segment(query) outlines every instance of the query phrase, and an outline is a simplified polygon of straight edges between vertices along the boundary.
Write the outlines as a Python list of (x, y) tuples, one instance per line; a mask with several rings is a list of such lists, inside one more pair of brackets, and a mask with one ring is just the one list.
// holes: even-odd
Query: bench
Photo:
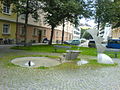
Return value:
[(32, 43), (30, 42), (27, 43), (21, 42), (20, 43), (16, 43), (17, 46), (32, 46)]
[(63, 57), (67, 60), (72, 60), (76, 59), (81, 52), (82, 51), (76, 50), (67, 50), (66, 53), (63, 54)]
[(114, 54), (115, 58), (117, 58), (118, 53), (119, 55), (120, 49), (114, 49), (108, 48), (104, 51), (108, 53)]
[(58, 49), (63, 49), (68, 50), (72, 47), (68, 46), (65, 46), (57, 45), (52, 46), (54, 47), (54, 51), (57, 52)]

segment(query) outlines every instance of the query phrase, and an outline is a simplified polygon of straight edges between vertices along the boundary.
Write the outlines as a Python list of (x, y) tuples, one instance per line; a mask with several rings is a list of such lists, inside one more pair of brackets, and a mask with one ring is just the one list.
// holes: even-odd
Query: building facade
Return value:
[(75, 40), (76, 39), (80, 39), (81, 33), (81, 28), (80, 27), (78, 28), (74, 27), (73, 32), (73, 39)]
[(120, 39), (120, 27), (112, 29), (112, 38), (115, 39)]
[[(1, 3), (1, 5), (3, 9), (2, 13), (0, 13), (0, 44), (8, 44), (17, 43), (15, 42), (20, 43), (25, 41), (25, 27), (24, 29), (25, 21), (25, 15), (23, 14), (18, 17), (17, 17), (16, 13), (12, 13), (12, 11), (11, 13), (12, 5), (8, 6), (9, 5), (2, 5)], [(50, 40), (51, 31), (51, 27), (45, 23), (44, 13), (41, 13), (39, 14), (40, 16), (38, 20), (36, 20), (30, 15), (29, 14), (27, 29), (27, 35), (26, 33), (27, 38), (27, 42), (38, 43), (42, 43), (43, 39), (46, 38), (49, 40)], [(65, 29), (64, 38), (65, 42), (67, 40), (71, 40), (73, 37), (73, 25), (69, 22), (65, 22)], [(62, 29), (63, 29), (62, 25), (59, 25), (59, 26), (55, 28), (54, 32), (53, 41), (55, 43), (60, 43), (62, 38)]]
[(105, 27), (100, 28), (98, 35), (98, 36), (102, 37), (104, 42), (107, 42), (110, 37), (111, 39), (112, 35), (112, 25), (108, 23), (106, 23)]
[(12, 5), (8, 6), (4, 4), (2, 4), (0, 3), (1, 6), (3, 10), (2, 11), (0, 14), (0, 44), (10, 44), (15, 42), (16, 34), (16, 14), (11, 12)]
[[(38, 20), (36, 22), (36, 20), (31, 17), (33, 16), (29, 16), (28, 22), (27, 33), (27, 41), (29, 42), (38, 43), (42, 43), (44, 38), (48, 38), (46, 39), (50, 40), (51, 32), (51, 27), (45, 23), (44, 15), (42, 14), (40, 14), (40, 16)], [(18, 23), (17, 38), (18, 42), (24, 42), (25, 36), (24, 27), (25, 19), (25, 15), (20, 15), (18, 18)], [(64, 34), (64, 38), (65, 42), (67, 40), (71, 40), (73, 38), (73, 34), (71, 33), (73, 33), (72, 29), (73, 31), (73, 25), (69, 22), (65, 22), (65, 28), (64, 26), (65, 31)], [(60, 43), (62, 38), (62, 29), (63, 29), (62, 25), (59, 25), (59, 26), (55, 28), (54, 33), (53, 39), (53, 43)]]

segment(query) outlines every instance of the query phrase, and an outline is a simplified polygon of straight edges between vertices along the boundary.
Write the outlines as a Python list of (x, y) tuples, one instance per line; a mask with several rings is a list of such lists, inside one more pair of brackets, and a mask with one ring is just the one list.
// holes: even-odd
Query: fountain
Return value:
[(31, 61), (29, 61), (25, 63), (25, 65), (31, 67), (29, 66), (34, 66), (36, 64)]
[(55, 66), (61, 64), (61, 62), (56, 59), (58, 58), (41, 57), (17, 57), (19, 58), (12, 59), (11, 62), (12, 63), (19, 66), (24, 67), (32, 68), (33, 66), (33, 68), (36, 67), (42, 67), (40, 66), (48, 67)]
[(113, 58), (111, 58), (107, 55), (103, 53), (105, 51), (106, 47), (102, 45), (103, 38), (102, 37), (98, 37), (97, 34), (98, 34), (98, 30), (96, 29), (90, 29), (86, 31), (91, 34), (91, 35), (95, 41), (96, 46), (97, 50), (97, 55), (98, 53), (97, 57), (98, 63), (110, 64), (114, 64), (113, 60), (111, 59)]

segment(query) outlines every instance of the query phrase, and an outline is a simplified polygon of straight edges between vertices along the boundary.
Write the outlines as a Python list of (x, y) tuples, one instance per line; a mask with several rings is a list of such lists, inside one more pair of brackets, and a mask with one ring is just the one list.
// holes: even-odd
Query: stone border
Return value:
[[(45, 57), (19, 57), (21, 58), (16, 58), (12, 60), (11, 59), (11, 63), (16, 64), (14, 65), (18, 65), (22, 67), (42, 67), (40, 66), (48, 67), (55, 66), (61, 64), (59, 60), (53, 58)], [(24, 65), (28, 62), (31, 61), (36, 65), (30, 66), (26, 65)]]

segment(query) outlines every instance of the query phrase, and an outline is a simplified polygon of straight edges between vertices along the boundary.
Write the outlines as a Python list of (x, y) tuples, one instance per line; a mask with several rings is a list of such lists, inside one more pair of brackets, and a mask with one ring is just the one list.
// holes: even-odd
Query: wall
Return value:
[[(16, 26), (16, 24), (11, 22), (3, 21), (0, 20), (0, 38), (9, 39), (15, 39)], [(6, 35), (2, 34), (3, 28), (3, 24), (10, 24), (10, 34)]]

